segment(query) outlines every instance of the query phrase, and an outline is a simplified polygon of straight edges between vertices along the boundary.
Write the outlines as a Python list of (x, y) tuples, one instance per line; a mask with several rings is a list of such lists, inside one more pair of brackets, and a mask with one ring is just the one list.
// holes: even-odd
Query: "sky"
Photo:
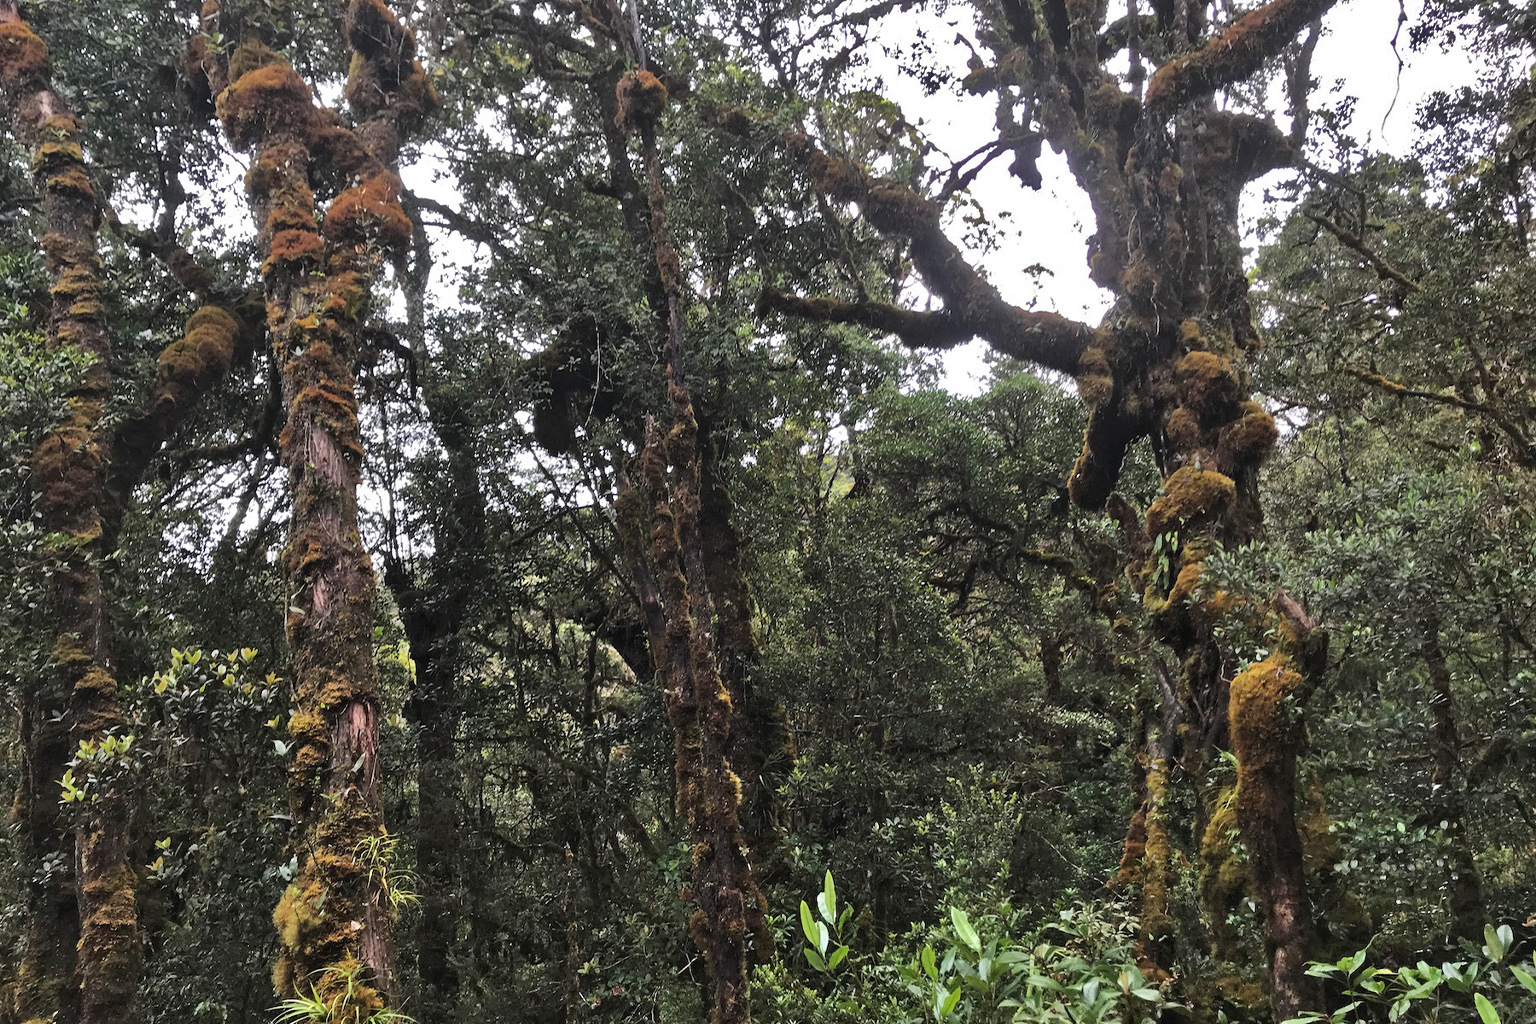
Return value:
[[(1007, 160), (994, 161), (978, 178), (971, 192), (987, 213), (1012, 225), (999, 250), (970, 256), (1014, 303), (1096, 323), (1109, 304), (1108, 294), (1089, 281), (1085, 255), (1091, 219), (1086, 199), (1072, 182), (1063, 159), (1046, 148), (1039, 165), (1045, 180), (1039, 192), (1028, 191), (1007, 173)], [(1357, 103), (1352, 132), (1362, 146), (1403, 154), (1415, 143), (1415, 115), (1420, 102), (1431, 92), (1474, 82), (1478, 70), (1463, 51), (1411, 50), (1405, 25), (1395, 51), (1392, 40), (1400, 17), (1398, 0), (1343, 0), (1324, 18), (1325, 34), (1314, 55), (1313, 71), (1321, 95), (1355, 96)], [(941, 152), (960, 159), (995, 130), (992, 98), (942, 92), (931, 98), (893, 62), (870, 69), (883, 79), (883, 89)], [(984, 343), (973, 342), (942, 356), (944, 387), (961, 394), (977, 394), (987, 375)], [(926, 30), (936, 42), (968, 29), (963, 9), (957, 4), (945, 15), (920, 14), (911, 18), (908, 31)], [(1244, 198), (1245, 219), (1257, 213), (1264, 188), (1291, 175), (1283, 170), (1250, 186)], [(1411, 24), (1423, 6), (1422, 0), (1403, 0)], [(1049, 272), (1041, 277), (1023, 271), (1036, 264)], [(963, 60), (964, 48), (951, 49)]]

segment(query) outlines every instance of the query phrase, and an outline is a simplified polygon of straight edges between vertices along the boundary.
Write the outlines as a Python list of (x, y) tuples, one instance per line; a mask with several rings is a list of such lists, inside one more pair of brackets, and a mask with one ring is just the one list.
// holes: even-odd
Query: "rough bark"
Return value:
[[(126, 721), (118, 704), (99, 561), (104, 554), (101, 510), (106, 446), (105, 414), (111, 386), (102, 265), (97, 249), (98, 201), (80, 146), (78, 122), (50, 83), (47, 48), (20, 17), (14, 2), (0, 2), (0, 82), (15, 138), (31, 149), (46, 231), (40, 242), (52, 281), (48, 345), (75, 349), (92, 359), (69, 397), (69, 418), (49, 431), (32, 457), (32, 473), (46, 530), (64, 539), (55, 544), (54, 608), (60, 628), (53, 649), (60, 684), (40, 686), (28, 710), (28, 791), (22, 802), (28, 848), (44, 856), (69, 850), (57, 813), (57, 789), (67, 752), (64, 735), (45, 726), (41, 715), (56, 713), (62, 692), (67, 689), (70, 737), (78, 751), (100, 750), (120, 736)], [(17, 1009), (24, 1015), (74, 1017), (87, 1024), (109, 1024), (130, 1019), (137, 982), (138, 936), (134, 870), (129, 866), (127, 801), (111, 757), (79, 759), (76, 785), (87, 794), (77, 812), (73, 847), (79, 923), (77, 943), (65, 918), (72, 902), (50, 882), (31, 893), (37, 920), (29, 922)]]
[[(414, 39), (378, 0), (355, 0), (347, 9), (346, 30), (355, 52), (347, 91), (354, 108), (369, 115), (354, 133), (333, 113), (315, 104), (308, 87), (283, 59), (255, 39), (247, 39), (229, 60), (229, 86), (218, 94), (216, 111), (233, 146), (254, 153), (245, 185), (258, 230), (270, 336), (281, 371), (287, 421), (279, 445), (293, 507), (284, 564), (290, 610), (285, 627), (293, 665), (297, 709), (288, 724), (294, 747), (289, 779), (299, 871), (273, 913), (281, 945), (273, 980), (280, 997), (313, 993), (328, 1004), (332, 1020), (361, 1021), (387, 1004), (393, 983), (391, 928), (379, 842), (386, 837), (379, 794), (378, 686), (372, 651), (373, 571), (358, 531), (357, 486), (363, 456), (354, 380), (371, 288), (383, 260), (408, 245), (413, 229), (399, 202), (401, 184), (378, 154), (394, 155), (401, 125), (429, 110), (434, 97), (414, 59)], [(319, 222), (311, 182), (338, 182), (339, 189)], [(205, 23), (219, 16), (215, 5), (206, 6)], [(402, 87), (393, 93), (379, 87), (392, 81)]]

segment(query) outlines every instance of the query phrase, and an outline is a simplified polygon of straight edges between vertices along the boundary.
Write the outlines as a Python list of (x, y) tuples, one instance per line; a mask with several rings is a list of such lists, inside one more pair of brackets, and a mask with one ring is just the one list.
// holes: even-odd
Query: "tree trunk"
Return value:
[[(372, 650), (373, 571), (358, 528), (357, 488), (363, 454), (354, 382), (370, 288), (383, 258), (408, 246), (413, 229), (399, 202), (401, 186), (382, 158), (394, 155), (402, 123), (427, 112), (436, 100), (414, 56), (414, 39), (378, 0), (353, 0), (347, 15), (347, 36), (356, 51), (347, 91), (354, 107), (370, 114), (353, 133), (332, 112), (315, 105), (309, 89), (288, 63), (255, 39), (245, 40), (230, 59), (231, 85), (218, 96), (217, 111), (232, 145), (255, 154), (246, 185), (258, 229), (271, 339), (281, 371), (287, 422), (279, 443), (293, 509), (284, 563), (290, 599), (286, 631), (293, 664), (297, 710), (288, 723), (294, 749), (289, 778), (299, 870), (273, 914), (282, 944), (273, 980), (280, 996), (315, 995), (327, 1004), (333, 1020), (360, 1021), (388, 1004), (394, 981), (386, 874), (391, 843), (382, 819), (378, 746), (378, 685)], [(322, 235), (309, 182), (333, 176), (345, 184), (326, 209)], [(218, 16), (215, 4), (204, 8), (205, 25)], [(394, 95), (380, 92), (383, 81), (396, 83)]]
[[(618, 84), (618, 125), (628, 134), (638, 134), (646, 168), (650, 238), (666, 301), (666, 385), (673, 423), (666, 434), (649, 422), (640, 466), (650, 499), (648, 512), (637, 492), (627, 490), (621, 497), (619, 511), (652, 639), (652, 656), (665, 689), (668, 719), (673, 729), (678, 808), (688, 824), (693, 848), (692, 885), (686, 896), (698, 907), (690, 919), (690, 929), (708, 964), (713, 985), (711, 1024), (749, 1024), (748, 977), (752, 940), (764, 937), (763, 902), (743, 843), (739, 818), (742, 784), (732, 770), (727, 753), (734, 716), (731, 697), (719, 668), (709, 581), (699, 521), (702, 489), (698, 423), (686, 384), (681, 299), (681, 260), (669, 228), (655, 128), (667, 101), (666, 87), (648, 70), (627, 72)], [(653, 584), (638, 543), (642, 523), (650, 525), (649, 557), (657, 575)]]
[[(112, 670), (100, 560), (104, 556), (102, 514), (106, 410), (110, 395), (110, 340), (105, 323), (102, 265), (97, 250), (98, 200), (83, 158), (76, 119), (50, 84), (47, 48), (20, 17), (15, 3), (0, 1), (0, 80), (17, 140), (31, 146), (47, 232), (40, 241), (52, 281), (53, 306), (47, 337), (51, 348), (71, 347), (92, 359), (69, 397), (69, 418), (47, 434), (32, 457), (32, 471), (46, 530), (65, 539), (55, 547), (54, 605), (60, 627), (52, 650), (68, 699), (70, 739), (77, 750), (75, 786), (82, 792), (74, 842), (79, 928), (75, 950), (69, 948), (72, 930), (63, 922), (70, 902), (47, 882), (34, 894), (39, 920), (30, 923), (20, 1000), (26, 1012), (73, 1017), (76, 1003), (69, 984), (78, 988), (78, 1019), (85, 1024), (113, 1024), (130, 1019), (137, 984), (138, 932), (135, 873), (129, 865), (127, 796), (120, 777), (122, 758), (116, 747), (125, 727)], [(57, 690), (41, 686), (24, 721), (38, 732), (22, 739), (29, 753), (29, 792), (24, 799), (29, 848), (43, 855), (67, 850), (57, 816), (44, 809), (56, 806), (66, 739), (37, 716), (57, 712)], [(74, 978), (63, 975), (73, 951)]]
[(1465, 779), (1460, 760), (1460, 744), (1450, 670), (1440, 641), (1438, 621), (1431, 620), (1424, 625), (1422, 653), (1429, 671), (1432, 688), (1429, 704), (1432, 721), (1430, 735), (1432, 763), (1429, 816), (1436, 823), (1443, 822), (1450, 855), (1449, 934), (1452, 939), (1479, 940), (1487, 919), (1482, 893), (1480, 876), (1466, 834)]

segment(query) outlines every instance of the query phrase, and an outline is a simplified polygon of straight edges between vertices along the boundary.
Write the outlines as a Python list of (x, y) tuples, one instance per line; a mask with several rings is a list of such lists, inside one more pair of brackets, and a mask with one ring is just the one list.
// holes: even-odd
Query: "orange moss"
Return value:
[(279, 232), (271, 242), (268, 259), (263, 264), (263, 273), (267, 273), (276, 267), (308, 260), (318, 261), (324, 255), (324, 243), (320, 236), (312, 231), (290, 229)]
[(35, 88), (45, 82), (49, 67), (47, 47), (25, 22), (18, 20), (0, 24), (0, 82), (8, 89)]
[(1231, 478), (1223, 474), (1187, 466), (1175, 472), (1164, 482), (1162, 494), (1149, 508), (1146, 515), (1148, 533), (1153, 536), (1167, 532), (1200, 517), (1219, 514), (1235, 498), (1236, 488)]
[(100, 452), (93, 431), (83, 425), (64, 425), (50, 432), (37, 447), (32, 458), (32, 472), (34, 483), (46, 503), (56, 508), (76, 506), (91, 493), (96, 484), (101, 464)]
[(1204, 433), (1195, 414), (1188, 408), (1180, 406), (1170, 413), (1164, 428), (1164, 433), (1174, 450), (1183, 453), (1195, 452), (1205, 444)]
[[(250, 149), (268, 135), (289, 134), (303, 138), (315, 116), (309, 88), (290, 66), (281, 62), (264, 64), (246, 72), (221, 93), (216, 102), (216, 111), (232, 144), (239, 149)], [(236, 71), (232, 58), (231, 75)]]
[(402, 24), (381, 0), (351, 0), (346, 13), (345, 32), (349, 43), (358, 53), (369, 59), (392, 62), (406, 67), (415, 57), (416, 44), (414, 33)]
[(373, 240), (387, 250), (401, 249), (410, 244), (413, 226), (399, 203), (401, 187), (398, 177), (389, 172), (375, 175), (339, 194), (327, 210), (324, 228), (326, 238), (334, 243), (364, 244)]
[(652, 72), (645, 70), (629, 71), (621, 78), (617, 86), (617, 110), (615, 122), (620, 131), (627, 135), (646, 126), (653, 125), (665, 110), (669, 97), (667, 87)]

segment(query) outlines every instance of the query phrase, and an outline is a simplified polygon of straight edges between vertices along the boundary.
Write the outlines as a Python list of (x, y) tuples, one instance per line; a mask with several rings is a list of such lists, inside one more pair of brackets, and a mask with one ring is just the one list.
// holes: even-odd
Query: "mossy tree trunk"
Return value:
[[(363, 119), (353, 132), (333, 112), (316, 105), (308, 87), (288, 63), (255, 38), (247, 38), (211, 80), (229, 80), (217, 99), (217, 113), (232, 144), (255, 155), (245, 185), (258, 230), (271, 340), (281, 371), (287, 418), (279, 443), (292, 503), (289, 541), (283, 559), (290, 603), (286, 629), (293, 665), (297, 709), (288, 724), (294, 748), (289, 780), (298, 871), (273, 914), (281, 945), (273, 981), (280, 996), (316, 996), (326, 1004), (332, 1021), (362, 1021), (389, 1004), (393, 980), (390, 908), (387, 904), (387, 838), (380, 805), (379, 696), (372, 646), (374, 575), (359, 533), (357, 490), (363, 455), (354, 380), (370, 293), (383, 260), (409, 245), (413, 226), (400, 205), (401, 185), (387, 163), (398, 149), (401, 126), (425, 114), (436, 100), (414, 56), (414, 38), (378, 0), (356, 0), (347, 7), (346, 32), (355, 52), (346, 92)], [(338, 187), (320, 222), (311, 182)], [(216, 25), (217, 4), (204, 7), (205, 28)]]
[[(750, 865), (739, 819), (742, 788), (728, 757), (735, 715), (719, 662), (713, 601), (700, 521), (703, 490), (698, 422), (685, 377), (681, 258), (668, 223), (656, 129), (668, 99), (666, 87), (647, 70), (626, 25), (614, 32), (632, 61), (642, 66), (625, 74), (617, 84), (617, 124), (626, 135), (638, 136), (645, 169), (649, 238), (666, 305), (666, 392), (673, 422), (666, 433), (649, 421), (639, 464), (648, 501), (629, 488), (620, 497), (619, 515), (651, 637), (652, 657), (666, 693), (667, 715), (673, 731), (678, 806), (692, 843), (692, 881), (686, 897), (697, 906), (689, 925), (708, 966), (713, 986), (710, 1014), (711, 1024), (747, 1024), (750, 1020), (747, 979), (753, 941), (764, 942), (763, 900)], [(648, 529), (649, 545), (639, 538)]]
[[(38, 872), (49, 879), (34, 889), (17, 1010), (27, 1016), (109, 1024), (130, 1019), (137, 985), (138, 933), (135, 872), (130, 865), (127, 797), (122, 776), (127, 753), (115, 745), (127, 735), (112, 668), (107, 611), (100, 570), (104, 537), (102, 511), (106, 457), (106, 412), (111, 386), (103, 268), (97, 249), (98, 198), (83, 157), (78, 121), (50, 83), (47, 48), (20, 17), (15, 3), (0, 2), (0, 81), (15, 138), (32, 149), (32, 165), (41, 198), (45, 232), (40, 242), (52, 282), (47, 344), (76, 351), (89, 360), (69, 397), (68, 418), (48, 432), (31, 459), (44, 527), (55, 536), (54, 610), (59, 626), (53, 649), (59, 679), (38, 687), (27, 710), (27, 791), (21, 800), (28, 847), (39, 856)], [(76, 748), (76, 787), (85, 794), (76, 813), (73, 849), (76, 901), (59, 889), (70, 876), (57, 861), (50, 872), (44, 860), (71, 852), (56, 808), (70, 740)], [(46, 723), (60, 715), (67, 698), (69, 736)], [(78, 934), (66, 917), (78, 905)]]
[[(765, 295), (768, 307), (807, 318), (864, 324), (896, 335), (913, 347), (948, 347), (976, 335), (1000, 353), (1074, 375), (1089, 415), (1082, 452), (1069, 476), (1070, 497), (1083, 508), (1109, 510), (1130, 536), (1127, 571), (1157, 634), (1179, 661), (1175, 695), (1184, 715), (1174, 756), (1197, 797), (1195, 819), (1180, 831), (1198, 847), (1222, 794), (1207, 779), (1216, 754), (1229, 743), (1228, 681), (1236, 667), (1215, 629), (1230, 601), (1202, 587), (1201, 564), (1219, 546), (1246, 543), (1263, 532), (1257, 471), (1278, 438), (1274, 420), (1252, 397), (1245, 361), (1257, 345), (1240, 245), (1237, 202), (1245, 184), (1292, 161), (1307, 119), (1299, 101), (1287, 135), (1268, 118), (1217, 109), (1215, 92), (1249, 78), (1327, 10), (1334, 0), (1273, 0), (1215, 32), (1205, 21), (1205, 4), (1173, 0), (1110, 24), (1106, 4), (1047, 0), (1038, 4), (1003, 3), (991, 11), (982, 41), (997, 58), (967, 78), (969, 88), (998, 94), (1001, 151), (1014, 153), (1013, 173), (1027, 186), (1040, 187), (1035, 161), (1045, 140), (1062, 154), (1093, 207), (1097, 230), (1090, 240), (1090, 277), (1116, 299), (1098, 328), (1008, 303), (944, 233), (940, 207), (901, 184), (877, 179), (847, 159), (826, 153), (804, 135), (791, 135), (787, 146), (823, 195), (857, 205), (873, 228), (909, 244), (913, 266), (944, 309), (919, 313), (885, 303)], [(1271, 981), (1278, 1003), (1305, 989), (1306, 925), (1270, 913)], [(1163, 479), (1162, 493), (1143, 514), (1115, 491), (1127, 451), (1147, 440)], [(1277, 784), (1267, 808), (1275, 817), (1261, 828), (1257, 810), (1239, 818), (1258, 830), (1249, 846), (1288, 832), (1284, 845), (1300, 847), (1294, 825), (1294, 788)], [(1294, 768), (1295, 747), (1289, 733), (1251, 735), (1250, 754)], [(1306, 903), (1304, 892), (1262, 891), (1298, 880), (1254, 875), (1261, 905), (1295, 908)], [(1125, 54), (1133, 70), (1125, 76), (1109, 71), (1109, 60)], [(1304, 66), (1291, 79), (1306, 82)]]

